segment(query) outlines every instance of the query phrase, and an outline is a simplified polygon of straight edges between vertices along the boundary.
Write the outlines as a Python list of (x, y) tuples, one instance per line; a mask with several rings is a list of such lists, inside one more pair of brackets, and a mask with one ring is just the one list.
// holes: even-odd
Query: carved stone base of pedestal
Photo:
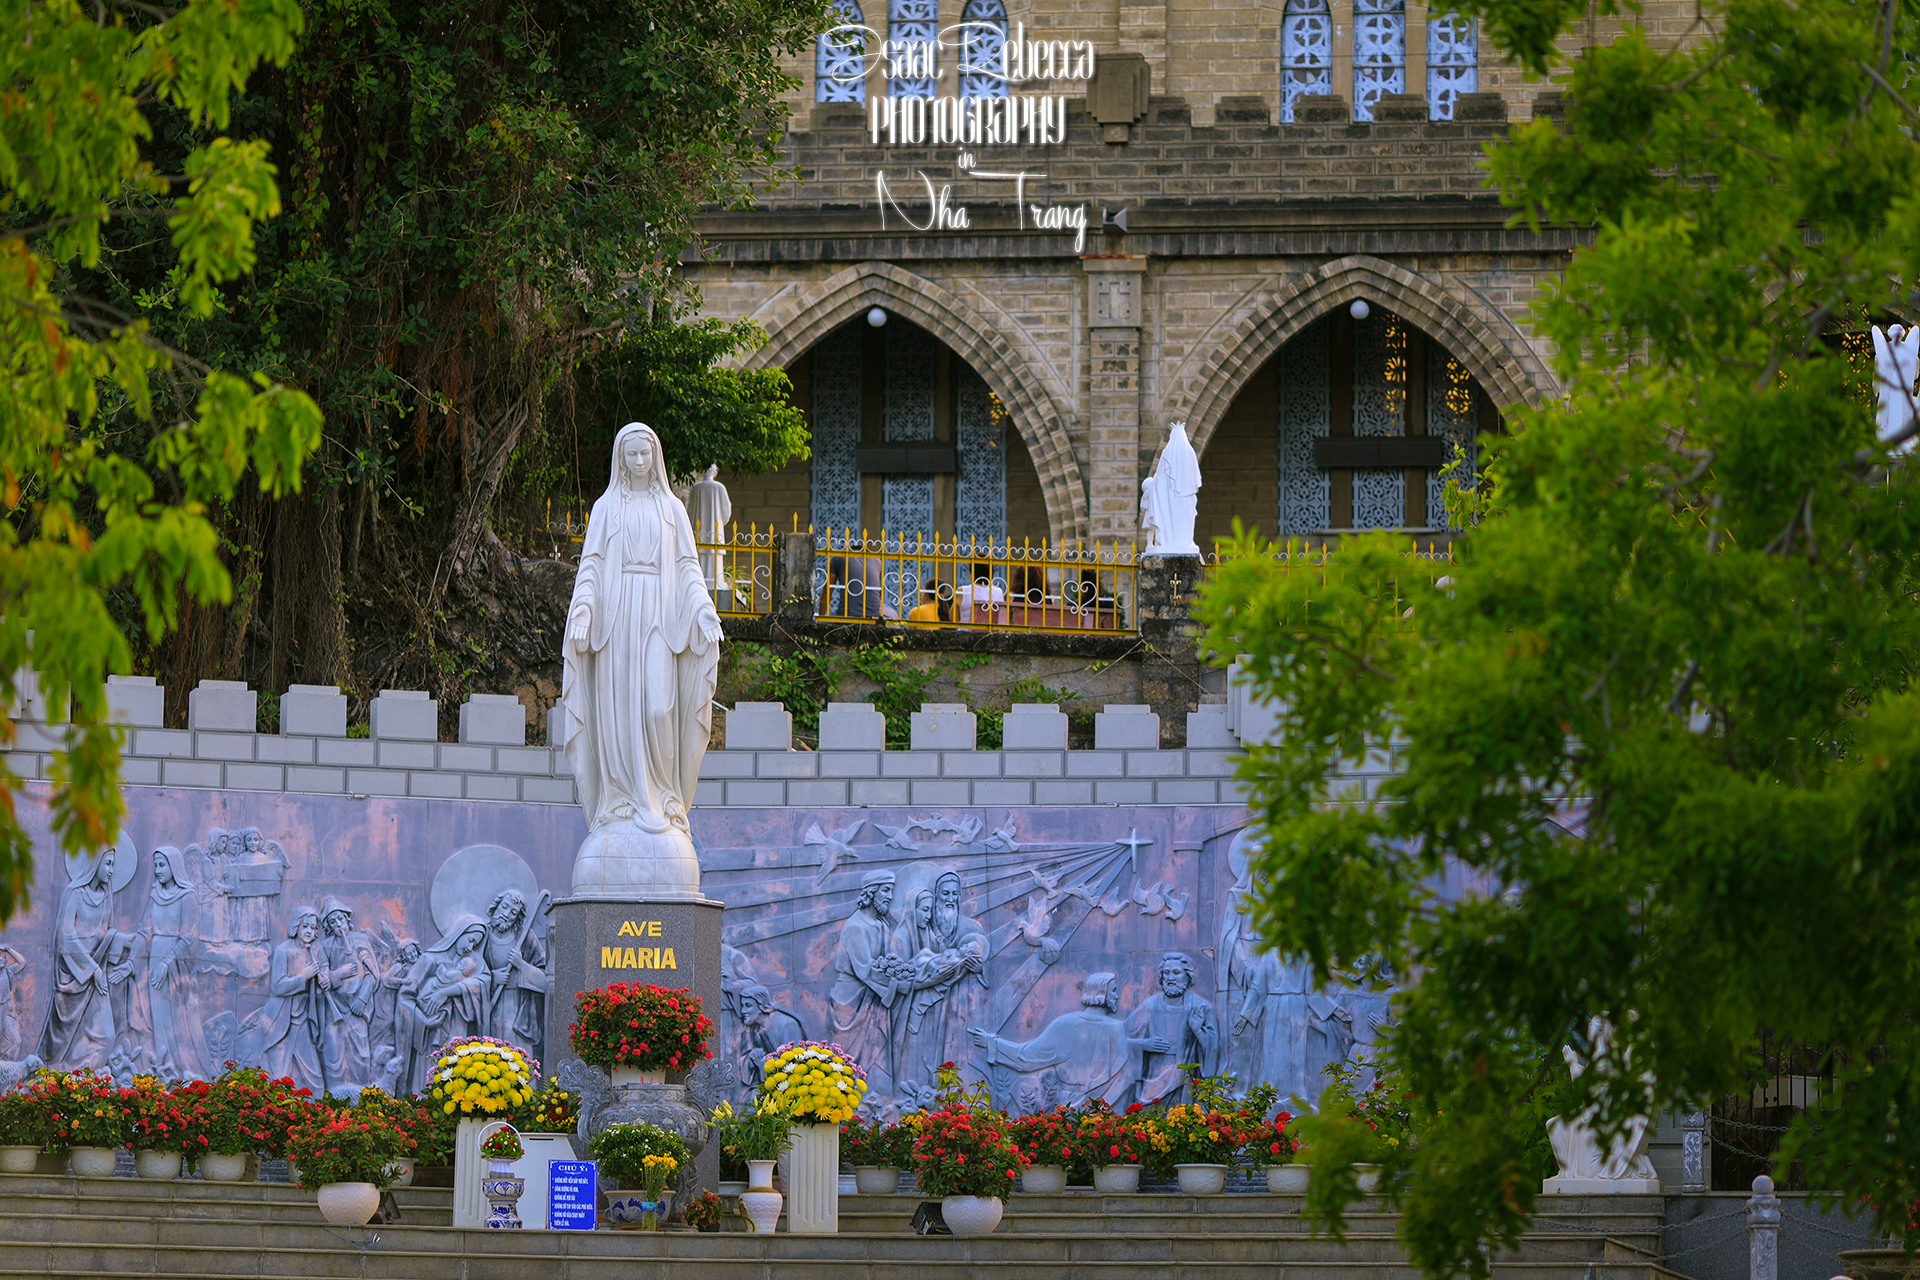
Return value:
[(1659, 1195), (1663, 1191), (1658, 1178), (1585, 1178), (1557, 1176), (1543, 1181), (1542, 1194), (1577, 1195), (1585, 1196), (1614, 1194)]
[(702, 901), (699, 861), (689, 835), (678, 827), (652, 833), (630, 819), (615, 822), (589, 833), (576, 853), (572, 882), (573, 898), (661, 902)]

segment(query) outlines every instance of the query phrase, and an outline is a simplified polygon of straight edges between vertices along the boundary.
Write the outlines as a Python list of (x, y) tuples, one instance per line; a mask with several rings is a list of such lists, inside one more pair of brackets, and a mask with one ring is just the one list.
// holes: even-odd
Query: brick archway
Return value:
[(1270, 293), (1252, 295), (1235, 322), (1225, 317), (1202, 346), (1209, 354), (1192, 356), (1176, 378), (1163, 415), (1167, 421), (1186, 421), (1195, 450), (1201, 454), (1241, 386), (1277, 351), (1322, 314), (1360, 298), (1386, 307), (1440, 342), (1500, 405), (1537, 405), (1558, 394), (1558, 383), (1526, 338), (1504, 314), (1446, 278), (1420, 275), (1371, 255), (1352, 255), (1280, 281)]
[(1020, 327), (1010, 322), (995, 323), (972, 303), (933, 280), (888, 263), (868, 262), (850, 267), (778, 301), (757, 317), (771, 340), (745, 362), (750, 367), (785, 368), (839, 326), (877, 305), (906, 319), (940, 339), (979, 374), (1008, 411), (1030, 454), (1046, 505), (1050, 535), (1057, 543), (1086, 537), (1089, 526), (1085, 483), (1069, 436), (1066, 388), (1047, 372), (1045, 359)]

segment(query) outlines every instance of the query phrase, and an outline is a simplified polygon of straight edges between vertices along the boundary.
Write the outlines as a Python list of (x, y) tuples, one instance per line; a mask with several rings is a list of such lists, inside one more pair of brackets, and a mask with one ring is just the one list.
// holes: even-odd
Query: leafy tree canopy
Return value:
[[(1593, 1105), (1604, 1136), (1637, 1114), (1702, 1106), (1754, 1083), (1761, 1030), (1830, 1064), (1836, 1085), (1787, 1140), (1811, 1183), (1917, 1244), (1908, 1208), (1920, 1195), (1920, 935), (1920, 692), (1916, 560), (1920, 536), (1910, 460), (1876, 440), (1866, 325), (1915, 315), (1920, 239), (1920, 167), (1906, 53), (1920, 35), (1906, 1), (1740, 0), (1709, 6), (1682, 50), (1658, 49), (1638, 27), (1564, 65), (1551, 43), (1587, 6), (1536, 0), (1466, 0), (1504, 50), (1565, 76), (1567, 128), (1536, 121), (1489, 151), (1492, 179), (1522, 216), (1595, 228), (1536, 310), (1566, 397), (1542, 408), (1515, 407), (1482, 489), (1452, 503), (1478, 519), (1450, 565), (1416, 561), (1383, 534), (1347, 543), (1308, 573), (1244, 539), (1205, 593), (1201, 611), (1218, 654), (1245, 654), (1258, 690), (1280, 701), (1282, 738), (1245, 767), (1263, 843), (1256, 922), (1266, 942), (1333, 971), (1411, 974), (1389, 1041), (1428, 1131), (1409, 1153), (1404, 1232), (1427, 1274), (1488, 1274), (1486, 1243), (1517, 1240), (1538, 1193), (1539, 1099), (1555, 1095), (1562, 1115)], [(1375, 801), (1337, 805), (1333, 766), (1392, 748), (1401, 768)], [(1568, 1083), (1560, 1047), (1594, 1056), (1593, 1018), (1612, 1029), (1594, 1067)]]
[[(138, 203), (143, 235), (168, 241), (174, 257), (164, 285), (182, 312), (205, 317), (217, 307), (219, 286), (254, 265), (256, 225), (279, 211), (279, 193), (265, 144), (228, 135), (230, 96), (256, 65), (286, 60), (304, 21), (295, 0), (190, 0), (179, 7), (31, 0), (0, 19), (0, 260), (0, 504), (0, 696), (0, 737), (13, 742), (22, 695), (33, 696), (59, 720), (71, 705), (69, 749), (54, 758), (53, 821), (62, 847), (73, 852), (111, 842), (120, 824), (116, 732), (107, 723), (105, 676), (131, 670), (131, 647), (108, 613), (108, 592), (129, 594), (146, 633), (156, 637), (175, 622), (179, 597), (223, 601), (232, 590), (207, 513), (243, 481), (274, 495), (299, 486), (303, 461), (319, 442), (320, 414), (311, 398), (272, 381), (209, 368), (166, 347), (141, 321), (72, 293), (70, 272), (99, 261), (104, 227)], [(0, 768), (0, 921), (24, 905), (32, 867), (29, 842), (13, 807), (20, 779)], [(155, 168), (146, 111), (158, 106), (194, 121), (200, 140), (178, 156), (178, 172)], [(145, 448), (136, 458), (115, 452), (104, 433), (109, 409), (148, 426)]]

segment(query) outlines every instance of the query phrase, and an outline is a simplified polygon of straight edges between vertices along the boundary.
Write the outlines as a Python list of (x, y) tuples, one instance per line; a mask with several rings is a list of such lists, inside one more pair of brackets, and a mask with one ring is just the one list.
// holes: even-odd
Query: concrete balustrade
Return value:
[[(1208, 804), (1237, 802), (1244, 793), (1233, 777), (1243, 739), (1229, 722), (1273, 719), (1242, 699), (1188, 713), (1186, 749), (1159, 749), (1159, 716), (1141, 704), (1112, 704), (1095, 713), (1095, 750), (1067, 750), (1068, 718), (1056, 704), (1015, 704), (1003, 718), (1003, 749), (976, 750), (977, 716), (963, 704), (925, 704), (912, 716), (910, 749), (887, 749), (885, 717), (869, 703), (830, 703), (819, 716), (819, 750), (793, 750), (791, 714), (778, 703), (740, 703), (725, 716), (725, 748), (706, 753), (695, 804), (735, 807), (935, 806), (972, 807), (1077, 804)], [(148, 677), (112, 677), (107, 688), (115, 720), (126, 726), (121, 776), (125, 784), (306, 793), (456, 798), (573, 805), (578, 800), (563, 749), (525, 746), (526, 708), (513, 696), (476, 694), (460, 709), (460, 742), (438, 742), (438, 704), (423, 691), (384, 690), (370, 703), (370, 736), (347, 737), (346, 696), (331, 686), (295, 686), (281, 697), (279, 734), (254, 733), (258, 694), (238, 681), (204, 681), (189, 694), (189, 730), (162, 728), (165, 690)], [(65, 729), (23, 716), (17, 725), (18, 745), (4, 759), (21, 777), (45, 779)], [(1344, 798), (1370, 798), (1397, 764), (1391, 752), (1377, 751), (1342, 773)], [(557, 706), (548, 717), (550, 740), (565, 721)]]

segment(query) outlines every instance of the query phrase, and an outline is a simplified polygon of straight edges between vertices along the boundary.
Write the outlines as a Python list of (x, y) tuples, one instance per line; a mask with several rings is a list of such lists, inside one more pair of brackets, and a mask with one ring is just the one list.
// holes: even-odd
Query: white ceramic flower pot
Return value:
[(1358, 1188), (1362, 1193), (1371, 1194), (1377, 1189), (1380, 1178), (1380, 1170), (1377, 1165), (1356, 1163), (1354, 1167)]
[(1180, 1193), (1197, 1196), (1221, 1194), (1225, 1189), (1229, 1166), (1222, 1164), (1195, 1163), (1175, 1165)]
[(855, 1185), (857, 1195), (889, 1195), (898, 1192), (899, 1170), (889, 1166), (855, 1166)]
[(394, 1173), (394, 1179), (391, 1185), (395, 1187), (403, 1187), (410, 1186), (415, 1173), (416, 1159), (409, 1157), (403, 1157), (396, 1160), (393, 1167)]
[(333, 1225), (342, 1226), (366, 1225), (378, 1208), (380, 1195), (374, 1184), (366, 1182), (341, 1182), (321, 1185), (317, 1192), (318, 1207), (326, 1221)]
[(660, 1085), (666, 1083), (666, 1069), (644, 1070), (625, 1067), (614, 1067), (611, 1072), (611, 1083), (616, 1086), (627, 1084), (643, 1084)]
[(174, 1151), (135, 1150), (135, 1174), (141, 1179), (162, 1180), (177, 1179), (181, 1172), (182, 1152)]
[(0, 1147), (0, 1173), (15, 1174), (31, 1174), (35, 1172), (41, 1148), (34, 1146), (9, 1145)]
[(942, 1200), (942, 1217), (954, 1237), (973, 1237), (989, 1235), (997, 1228), (1003, 1216), (1004, 1206), (1002, 1201), (993, 1197), (965, 1196), (949, 1196)]
[(747, 1220), (751, 1232), (758, 1234), (773, 1234), (782, 1211), (783, 1197), (779, 1192), (770, 1190), (748, 1190), (740, 1196), (741, 1211)]
[(1137, 1194), (1141, 1169), (1140, 1165), (1106, 1165), (1094, 1169), (1094, 1189), (1103, 1194)]
[(113, 1176), (118, 1157), (118, 1148), (75, 1147), (68, 1153), (74, 1177), (89, 1178), (109, 1178)]
[(1305, 1164), (1269, 1165), (1265, 1171), (1269, 1193), (1285, 1195), (1304, 1195), (1307, 1189), (1310, 1175), (1310, 1166)]
[(792, 1125), (789, 1158), (788, 1198), (786, 1209), (790, 1233), (798, 1234), (835, 1234), (838, 1228), (839, 1177), (839, 1127), (835, 1124)]
[(1058, 1194), (1063, 1192), (1067, 1184), (1067, 1170), (1062, 1166), (1045, 1165), (1041, 1166), (1029, 1166), (1021, 1175), (1022, 1191), (1031, 1194)]
[(251, 1181), (246, 1176), (248, 1168), (249, 1157), (246, 1153), (230, 1154), (206, 1153), (197, 1158), (197, 1166), (202, 1180), (221, 1182), (232, 1182)]

